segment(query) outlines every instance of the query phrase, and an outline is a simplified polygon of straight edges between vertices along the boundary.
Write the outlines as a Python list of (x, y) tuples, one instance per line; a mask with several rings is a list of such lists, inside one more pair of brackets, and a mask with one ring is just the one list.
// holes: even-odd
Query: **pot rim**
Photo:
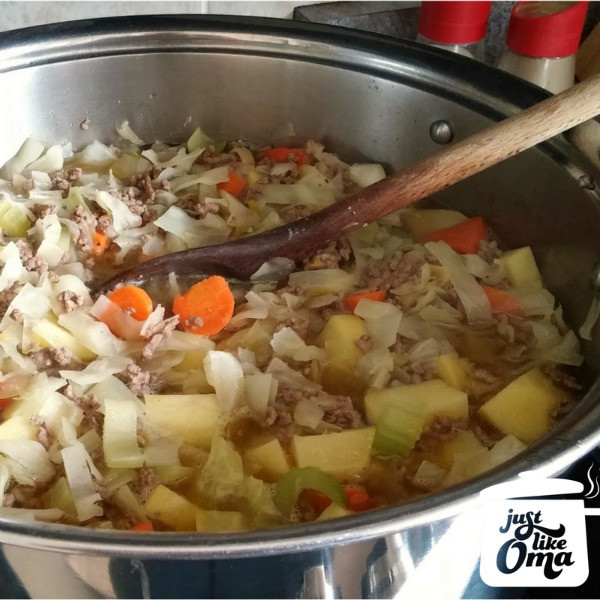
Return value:
[[(162, 52), (251, 52), (258, 55), (321, 63), (408, 82), (413, 86), (458, 102), (488, 118), (498, 120), (544, 99), (549, 93), (520, 79), (471, 59), (410, 41), (331, 26), (269, 18), (217, 16), (154, 16), (114, 17), (46, 25), (0, 33), (0, 73), (61, 62), (119, 55)], [(452, 488), (396, 506), (329, 521), (230, 534), (168, 533), (144, 534), (0, 519), (0, 542), (32, 548), (81, 554), (135, 556), (142, 558), (230, 558), (307, 551), (384, 536), (437, 521), (476, 508), (479, 504), (478, 492), (483, 488), (518, 477), (521, 471), (534, 470), (541, 476), (552, 476), (562, 471), (600, 443), (600, 407), (593, 401), (600, 396), (600, 381), (596, 381), (577, 407), (547, 436), (501, 467)], [(560, 136), (539, 147), (569, 171), (578, 160), (574, 149)]]

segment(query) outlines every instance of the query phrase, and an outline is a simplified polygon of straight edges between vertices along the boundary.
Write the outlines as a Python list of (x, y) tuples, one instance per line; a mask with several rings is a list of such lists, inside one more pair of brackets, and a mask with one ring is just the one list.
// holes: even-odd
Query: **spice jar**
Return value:
[(484, 42), (492, 1), (449, 1), (423, 0), (420, 10), (417, 41), (422, 42), (467, 56), (483, 60)]
[(576, 56), (589, 2), (541, 1), (522, 1), (515, 4), (511, 13), (505, 49), (498, 66), (507, 71), (542, 87), (553, 93), (557, 93), (566, 89), (574, 84)]

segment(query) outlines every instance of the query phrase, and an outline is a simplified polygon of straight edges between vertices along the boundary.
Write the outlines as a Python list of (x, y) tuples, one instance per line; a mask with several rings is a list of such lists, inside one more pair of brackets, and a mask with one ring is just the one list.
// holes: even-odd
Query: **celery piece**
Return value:
[(388, 405), (377, 424), (373, 445), (374, 452), (381, 455), (390, 456), (396, 455), (402, 457), (408, 455), (421, 435), (425, 424), (425, 418), (417, 406), (411, 406), (408, 402), (401, 405)]
[(12, 237), (25, 237), (32, 224), (27, 215), (26, 208), (19, 203), (9, 200), (0, 201), (0, 226), (5, 233)]
[(213, 154), (219, 154), (225, 149), (226, 141), (215, 141), (210, 138), (198, 127), (191, 135), (186, 144), (187, 149), (189, 153), (201, 148), (207, 148), (212, 145)]
[(341, 486), (332, 475), (326, 473), (315, 467), (306, 467), (302, 468), (293, 468), (277, 481), (274, 500), (277, 507), (285, 516), (289, 517), (302, 490), (307, 489), (312, 489), (320, 491), (328, 497), (335, 503), (341, 506), (346, 506), (347, 502), (346, 496)]

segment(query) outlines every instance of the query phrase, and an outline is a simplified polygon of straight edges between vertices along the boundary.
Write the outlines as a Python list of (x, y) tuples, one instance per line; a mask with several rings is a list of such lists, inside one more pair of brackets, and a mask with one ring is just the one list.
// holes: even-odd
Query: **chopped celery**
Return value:
[(346, 506), (347, 499), (342, 487), (333, 476), (315, 467), (306, 467), (302, 468), (293, 468), (277, 481), (274, 501), (276, 505), (285, 516), (290, 516), (300, 494), (303, 489), (312, 489), (317, 490), (329, 497), (333, 502), (341, 506)]
[(405, 402), (401, 405), (395, 405), (391, 404), (387, 406), (378, 421), (373, 442), (373, 450), (379, 454), (389, 456), (404, 456), (408, 455), (421, 435), (425, 424), (425, 418), (419, 407), (414, 403)]

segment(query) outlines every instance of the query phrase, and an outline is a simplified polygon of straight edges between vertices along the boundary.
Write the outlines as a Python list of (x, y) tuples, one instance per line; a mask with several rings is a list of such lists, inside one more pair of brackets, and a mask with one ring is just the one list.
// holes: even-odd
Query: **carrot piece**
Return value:
[(12, 396), (11, 398), (0, 398), (0, 412), (11, 404), (13, 400)]
[(376, 290), (378, 291), (366, 292), (362, 292), (351, 295), (344, 298), (343, 301), (347, 308), (353, 313), (357, 305), (361, 299), (367, 299), (375, 301), (384, 301), (386, 297), (386, 290)]
[(460, 254), (474, 254), (479, 250), (480, 242), (486, 238), (486, 228), (485, 223), (481, 217), (474, 217), (447, 228), (432, 232), (421, 237), (420, 240), (423, 243), (431, 241), (433, 242), (442, 241), (446, 242), (453, 250)]
[(192, 286), (185, 294), (176, 296), (173, 303), (173, 312), (179, 316), (179, 321), (184, 331), (207, 336), (215, 334), (222, 330), (229, 322), (233, 315), (235, 300), (227, 282), (222, 276), (212, 276)]
[(143, 532), (152, 532), (155, 530), (151, 521), (144, 521), (138, 523), (130, 528), (130, 531)]
[(323, 512), (326, 509), (331, 505), (332, 501), (328, 496), (318, 490), (312, 489), (304, 489), (302, 492), (302, 497), (311, 507), (315, 513), (315, 518), (318, 518)]
[(493, 287), (487, 286), (483, 286), (483, 290), (487, 297), (490, 303), (492, 313), (502, 313), (517, 316), (522, 316), (523, 312), (521, 304), (515, 296), (503, 290)]
[(142, 289), (132, 285), (126, 285), (111, 292), (108, 297), (111, 301), (119, 306), (123, 310), (133, 309), (132, 316), (135, 320), (142, 321), (146, 320), (153, 310), (153, 305), (152, 300), (148, 294)]
[(371, 508), (371, 499), (366, 489), (361, 486), (343, 486), (344, 491), (348, 500), (348, 509), (355, 511), (362, 511)]
[(265, 149), (262, 155), (278, 163), (295, 162), (299, 165), (304, 165), (309, 163), (310, 161), (308, 153), (304, 149), (298, 148), (277, 147), (275, 148)]
[(111, 243), (110, 239), (103, 233), (101, 231), (95, 230), (92, 236), (93, 245), (92, 252), (95, 256), (100, 256), (107, 250)]
[(225, 191), (233, 196), (237, 196), (241, 194), (245, 189), (247, 184), (246, 180), (238, 175), (234, 171), (230, 172), (228, 181), (222, 182), (217, 184), (217, 189)]

